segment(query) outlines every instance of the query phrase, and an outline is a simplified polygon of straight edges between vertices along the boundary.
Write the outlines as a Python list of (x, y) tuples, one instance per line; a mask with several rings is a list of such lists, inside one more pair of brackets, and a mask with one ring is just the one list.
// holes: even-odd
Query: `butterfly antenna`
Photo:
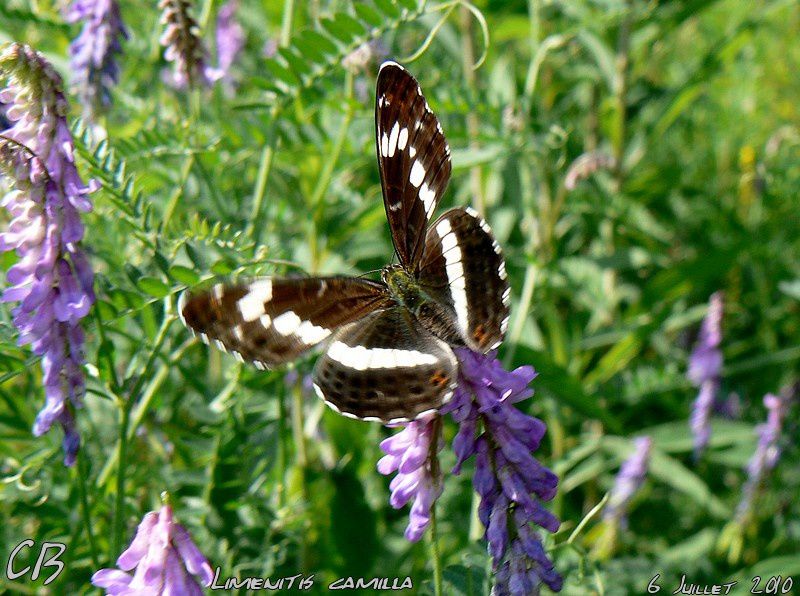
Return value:
[(382, 271), (382, 268), (378, 269), (376, 269), (365, 272), (357, 276), (359, 278), (364, 278), (375, 273), (378, 273)]

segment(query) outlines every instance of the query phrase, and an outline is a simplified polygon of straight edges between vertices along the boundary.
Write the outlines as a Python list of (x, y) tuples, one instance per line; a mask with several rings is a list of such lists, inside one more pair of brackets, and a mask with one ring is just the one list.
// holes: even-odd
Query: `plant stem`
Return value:
[(433, 574), (434, 592), (435, 596), (442, 596), (442, 577), (441, 556), (438, 543), (436, 511), (436, 501), (431, 505), (430, 516), (431, 521), (430, 530), (430, 538), (431, 554), (433, 566)]
[(110, 556), (112, 560), (119, 555), (121, 549), (123, 529), (125, 482), (126, 460), (127, 455), (128, 435), (127, 431), (130, 418), (130, 403), (133, 401), (132, 396), (123, 404), (121, 415), (119, 438), (119, 458), (116, 485), (115, 514), (113, 528), (112, 552)]
[(516, 348), (522, 334), (532, 301), (538, 275), (539, 271), (536, 263), (530, 262), (526, 268), (522, 291), (513, 322), (508, 337), (508, 347), (504, 361), (505, 366), (510, 365), (513, 360)]
[[(303, 409), (303, 396), (301, 387), (298, 385), (292, 388), (292, 428), (297, 464), (304, 471), (307, 464), (307, 452), (304, 434)], [(305, 493), (305, 486), (302, 491)]]
[(246, 231), (250, 233), (257, 245), (259, 239), (261, 227), (255, 224), (260, 218), (260, 214), (266, 190), (266, 187), (270, 172), (274, 155), (274, 150), (273, 143), (277, 141), (273, 139), (268, 139), (262, 151), (259, 167), (253, 194), (253, 201), (248, 226)]
[[(474, 68), (475, 60), (472, 35), (472, 17), (470, 11), (462, 6), (459, 11), (460, 24), (462, 32), (462, 69), (471, 101), (477, 96), (477, 78)], [(481, 214), (485, 214), (485, 198), (482, 187), (480, 166), (470, 167), (470, 182), (473, 199), (473, 207)], [(470, 150), (477, 151), (479, 146), (478, 139), (480, 128), (478, 117), (474, 110), (470, 110), (466, 117), (467, 131)]]
[(184, 188), (189, 176), (195, 157), (193, 151), (186, 159), (181, 170), (178, 184), (167, 204), (160, 227), (161, 232), (167, 230), (175, 210), (180, 199), (183, 194)]
[[(429, 536), (433, 566), (434, 584), (434, 590), (435, 596), (441, 596), (442, 592), (442, 572), (441, 557), (438, 540), (436, 513), (436, 500), (431, 504), (430, 515), (431, 523)], [(437, 482), (441, 482), (441, 475), (438, 457), (438, 450), (442, 425), (442, 420), (440, 416), (436, 416), (432, 422), (432, 429), (428, 457), (428, 464), (430, 468), (431, 477)]]
[(294, 14), (294, 0), (285, 0), (284, 3), (280, 35), (280, 43), (283, 47), (288, 44), (291, 37), (292, 25)]
[(320, 174), (309, 202), (309, 207), (312, 211), (312, 224), (309, 231), (309, 241), (311, 257), (310, 270), (316, 272), (320, 263), (319, 246), (318, 221), (321, 216), (320, 209), (323, 197), (330, 186), (335, 168), (347, 137), (348, 130), (355, 114), (355, 104), (353, 100), (354, 81), (352, 73), (347, 70), (345, 82), (345, 97), (346, 109), (345, 114), (330, 154), (324, 160)]
[[(265, 196), (267, 184), (273, 161), (277, 140), (270, 132), (263, 148), (259, 164), (259, 168), (253, 193), (253, 199), (249, 221), (245, 232), (252, 236), (257, 245), (259, 240), (261, 227), (257, 225)], [(288, 45), (291, 37), (291, 32), (294, 13), (294, 0), (285, 0), (284, 4), (279, 43), (283, 46)], [(270, 127), (277, 114), (277, 109), (272, 109), (270, 117)]]
[(155, 340), (153, 349), (146, 362), (141, 374), (129, 394), (128, 399), (122, 402), (119, 437), (117, 474), (115, 507), (112, 536), (112, 549), (111, 558), (115, 559), (121, 550), (124, 515), (125, 476), (127, 467), (127, 450), (129, 438), (128, 431), (131, 410), (143, 386), (145, 379), (149, 377), (152, 367), (165, 340), (169, 329), (174, 319), (171, 310), (170, 298), (166, 298), (164, 318)]
[(617, 51), (615, 59), (614, 100), (617, 118), (617, 128), (614, 146), (615, 168), (615, 182), (616, 190), (619, 191), (622, 185), (624, 176), (623, 163), (626, 145), (627, 127), (627, 109), (626, 100), (627, 96), (630, 43), (631, 13), (632, 8), (629, 0), (626, 4), (626, 11), (620, 26), (617, 43)]
[(278, 504), (278, 507), (282, 509), (286, 503), (286, 491), (287, 461), (286, 416), (286, 391), (280, 391), (278, 397), (278, 433), (279, 439), (277, 451), (277, 465), (279, 477), (279, 481), (276, 488)]
[(81, 513), (87, 533), (89, 544), (90, 556), (94, 570), (99, 568), (99, 563), (96, 545), (91, 518), (86, 485), (88, 473), (87, 465), (83, 448), (78, 453), (78, 463), (76, 467), (77, 482), (81, 507)]

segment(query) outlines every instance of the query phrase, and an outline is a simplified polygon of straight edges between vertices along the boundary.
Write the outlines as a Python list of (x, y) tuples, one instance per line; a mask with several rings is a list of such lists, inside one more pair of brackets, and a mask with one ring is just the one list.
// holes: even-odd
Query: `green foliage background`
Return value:
[[(284, 384), (284, 371), (260, 372), (193, 341), (175, 318), (174, 299), (184, 288), (212, 278), (297, 271), (358, 274), (382, 267), (392, 254), (375, 161), (372, 95), (377, 66), (349, 74), (341, 59), (368, 38), (379, 37), (395, 59), (407, 58), (432, 37), (419, 59), (405, 63), (419, 79), (453, 149), (454, 175), (442, 206), (472, 204), (483, 209), (505, 251), (513, 294), (512, 325), (500, 355), (510, 366), (534, 364), (536, 397), (520, 406), (548, 422), (548, 435), (538, 456), (562, 478), (552, 509), (563, 521), (561, 531), (548, 543), (569, 594), (638, 594), (656, 573), (671, 592), (682, 572), (701, 585), (738, 579), (745, 594), (752, 576), (791, 575), (800, 586), (800, 477), (796, 405), (786, 421), (783, 458), (759, 493), (755, 516), (743, 527), (730, 524), (765, 410), (761, 398), (796, 381), (800, 356), (800, 222), (796, 189), (800, 188), (800, 43), (800, 9), (794, 1), (686, 0), (485, 0), (476, 3), (479, 18), (457, 3), (318, 0), (306, 3), (242, 1), (239, 14), (248, 42), (235, 67), (236, 91), (177, 92), (165, 85), (156, 1), (121, 2), (130, 37), (120, 59), (122, 79), (103, 123), (106, 140), (73, 110), (80, 171), (101, 181), (84, 240), (97, 272), (98, 304), (86, 323), (89, 394), (78, 417), (84, 445), (77, 469), (62, 468), (59, 431), (35, 440), (29, 432), (43, 397), (38, 363), (17, 344), (8, 304), (0, 308), (0, 565), (23, 538), (67, 542), (66, 570), (50, 588), (53, 593), (86, 593), (91, 572), (114, 561), (143, 515), (169, 490), (177, 515), (222, 575), (281, 577), (314, 572), (318, 588), (339, 576), (412, 576), (418, 593), (430, 593), (431, 561), (427, 543), (409, 544), (402, 537), (408, 511), (388, 507), (388, 481), (374, 470), (386, 429), (338, 417), (314, 398)], [(723, 395), (738, 393), (743, 406), (740, 419), (715, 419), (710, 449), (700, 462), (692, 462), (688, 417), (695, 390), (685, 378), (687, 358), (710, 293), (725, 290)], [(471, 525), (471, 465), (459, 477), (449, 476), (439, 508), (439, 537), (447, 594), (486, 594), (488, 558)], [(66, 77), (68, 44), (79, 28), (64, 25), (55, 1), (8, 0), (0, 8), (0, 41), (25, 41), (43, 52)], [(645, 434), (656, 441), (651, 473), (614, 544), (596, 515), (570, 535), (607, 492), (633, 437)], [(568, 166), (582, 153), (595, 150), (617, 158), (620, 167), (595, 173), (569, 192), (563, 184)], [(201, 0), (195, 10), (210, 48), (219, 0)], [(482, 54), (481, 18), (491, 34), (485, 62), (474, 72), (470, 64)], [(0, 581), (0, 587), (33, 594), (42, 584)], [(262, 57), (267, 41), (287, 42), (275, 60)], [(311, 371), (312, 359), (297, 364), (300, 373)], [(7, 253), (0, 258), (5, 271), (15, 258)], [(126, 480), (120, 485), (120, 445)]]

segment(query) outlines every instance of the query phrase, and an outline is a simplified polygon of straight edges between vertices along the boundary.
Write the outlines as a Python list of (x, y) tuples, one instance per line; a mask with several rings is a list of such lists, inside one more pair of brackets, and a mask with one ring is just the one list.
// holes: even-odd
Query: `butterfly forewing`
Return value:
[(334, 334), (326, 351), (318, 360), (314, 373), (315, 390), (331, 407), (347, 416), (390, 423), (412, 420), (439, 408), (452, 397), (457, 373), (457, 359), (447, 344), (424, 329), (407, 310), (401, 307), (391, 307), (368, 315), (361, 320), (343, 327)]
[(382, 64), (378, 77), (376, 101), (376, 131), (377, 151), (385, 208), (397, 254), (401, 264), (409, 271), (414, 271), (422, 252), (426, 227), (449, 181), (451, 170), (450, 151), (437, 118), (430, 109), (418, 83), (404, 68), (392, 61)]
[(455, 208), (445, 213), (431, 225), (427, 232), (424, 256), (420, 264), (419, 281), (425, 291), (437, 300), (451, 307), (465, 343), (471, 348), (484, 352), (497, 347), (502, 340), (508, 323), (510, 294), (504, 260), (499, 246), (485, 221), (472, 209)]
[(291, 361), (308, 349), (326, 339), (339, 327), (357, 320), (388, 303), (385, 287), (381, 284), (362, 279), (343, 277), (298, 279), (260, 278), (246, 283), (228, 285), (220, 284), (198, 293), (184, 294), (179, 305), (179, 312), (184, 323), (207, 343), (212, 343), (245, 361), (252, 361), (262, 369)]

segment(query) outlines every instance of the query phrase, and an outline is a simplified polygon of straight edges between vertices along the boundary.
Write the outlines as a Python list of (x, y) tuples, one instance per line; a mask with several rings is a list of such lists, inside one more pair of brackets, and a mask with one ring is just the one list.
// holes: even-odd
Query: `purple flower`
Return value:
[[(174, 520), (171, 507), (165, 504), (159, 512), (149, 512), (144, 516), (130, 545), (117, 559), (118, 569), (100, 569), (90, 578), (93, 585), (106, 589), (106, 594), (130, 596), (143, 595), (195, 595), (202, 596), (203, 592), (196, 579), (200, 579), (204, 586), (209, 586), (213, 579), (213, 572), (209, 563), (192, 540), (187, 530)], [(135, 568), (133, 575), (127, 573)]]
[(564, 180), (564, 186), (566, 190), (571, 191), (575, 189), (580, 181), (587, 179), (594, 173), (600, 170), (611, 170), (617, 167), (615, 158), (599, 151), (591, 151), (581, 155), (573, 161), (569, 167)]
[[(442, 492), (442, 479), (436, 454), (439, 450), (438, 442), (440, 419), (435, 415), (428, 418), (411, 422), (399, 433), (381, 442), (380, 447), (387, 454), (377, 464), (378, 471), (385, 475), (398, 472), (390, 484), (391, 493), (390, 504), (397, 509), (401, 508), (413, 498), (414, 502), (411, 509), (409, 523), (404, 536), (413, 543), (421, 538), (431, 519), (431, 508)], [(433, 450), (431, 445), (433, 441), (437, 442)]]
[(617, 476), (607, 504), (603, 513), (604, 520), (618, 522), (624, 526), (627, 522), (627, 510), (631, 500), (643, 483), (647, 474), (652, 446), (652, 438), (644, 436), (634, 439), (634, 452), (622, 465)]
[(542, 583), (557, 592), (561, 589), (562, 579), (545, 553), (541, 538), (535, 526), (554, 532), (558, 530), (560, 521), (542, 506), (542, 502), (550, 500), (556, 495), (558, 477), (533, 456), (546, 430), (545, 424), (539, 419), (523, 414), (513, 404), (530, 397), (534, 391), (527, 386), (537, 374), (531, 366), (522, 366), (510, 372), (504, 369), (493, 353), (485, 355), (460, 348), (457, 353), (460, 363), (459, 383), (452, 400), (445, 408), (460, 426), (452, 443), (457, 460), (453, 473), (459, 474), (463, 462), (474, 456), (476, 463), (473, 485), (480, 497), (479, 516), (486, 529), (485, 533), (496, 576), (495, 594), (533, 594)]
[(72, 409), (80, 407), (85, 385), (82, 369), (84, 337), (80, 324), (94, 302), (93, 273), (80, 244), (85, 232), (79, 214), (92, 210), (88, 194), (95, 187), (84, 185), (74, 164), (72, 137), (65, 118), (68, 108), (62, 89), (62, 79), (44, 58), (28, 46), (12, 43), (0, 56), (0, 74), (8, 78), (9, 85), (0, 92), (0, 102), (8, 104), (7, 117), (13, 124), (0, 143), (0, 162), (12, 186), (0, 203), (12, 215), (6, 231), (0, 234), (0, 251), (16, 250), (18, 261), (5, 274), (8, 285), (2, 295), (2, 302), (19, 302), (13, 312), (13, 320), (20, 334), (19, 345), (30, 344), (34, 353), (41, 357), (46, 402), (36, 419), (33, 430), (36, 436), (46, 433), (57, 420), (64, 430), (65, 466), (74, 464), (80, 440), (74, 423)]
[(216, 33), (217, 65), (222, 80), (231, 85), (232, 81), (230, 69), (245, 44), (245, 31), (236, 19), (236, 13), (238, 9), (238, 0), (230, 0), (218, 10)]
[(161, 18), (161, 23), (165, 25), (165, 29), (160, 39), (160, 43), (165, 49), (164, 57), (168, 61), (173, 63), (173, 71), (167, 81), (179, 89), (200, 85), (209, 86), (219, 77), (219, 73), (207, 65), (207, 53), (200, 34), (198, 24), (190, 14), (191, 0), (159, 0), (159, 7), (162, 11)]
[(710, 436), (710, 427), (709, 422), (719, 389), (722, 364), (722, 354), (719, 348), (721, 341), (721, 325), (723, 310), (723, 297), (721, 292), (716, 292), (710, 297), (708, 311), (703, 321), (698, 339), (690, 358), (687, 376), (691, 382), (700, 388), (698, 395), (693, 405), (690, 424), (694, 437), (695, 458), (699, 458), (708, 443)]
[(122, 23), (119, 6), (116, 0), (73, 0), (66, 14), (66, 20), (71, 23), (84, 22), (83, 28), (80, 34), (70, 45), (70, 64), (74, 77), (73, 82), (78, 89), (79, 97), (86, 113), (91, 116), (100, 106), (107, 107), (111, 101), (110, 88), (118, 82), (119, 68), (115, 60), (115, 54), (121, 53), (121, 38), (127, 38), (127, 33)]
[(768, 411), (767, 421), (756, 429), (759, 437), (756, 449), (746, 468), (747, 474), (747, 479), (743, 488), (743, 495), (738, 507), (736, 517), (741, 522), (745, 521), (751, 513), (757, 490), (768, 471), (775, 467), (780, 455), (779, 441), (783, 424), (788, 408), (788, 399), (772, 394), (767, 394), (764, 398), (764, 404)]
[(386, 47), (380, 39), (373, 39), (360, 45), (342, 59), (342, 66), (353, 71), (361, 71), (365, 70), (372, 64), (376, 64), (381, 61), (388, 55), (388, 51)]
[(11, 126), (11, 122), (6, 118), (6, 110), (7, 106), (0, 100), (0, 133), (4, 132), (8, 128)]

